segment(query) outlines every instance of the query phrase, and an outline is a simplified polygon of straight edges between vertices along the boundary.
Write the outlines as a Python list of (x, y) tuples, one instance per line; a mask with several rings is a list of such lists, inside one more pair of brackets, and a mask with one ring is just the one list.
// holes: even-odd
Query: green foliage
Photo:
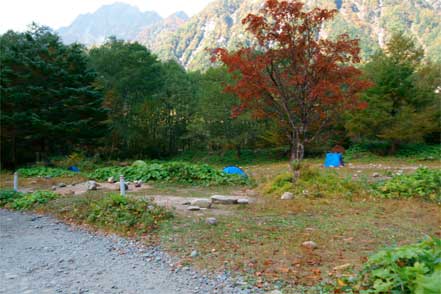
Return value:
[(211, 185), (244, 184), (248, 183), (248, 180), (238, 175), (229, 175), (222, 172), (207, 165), (201, 165), (182, 162), (166, 162), (162, 163), (152, 163), (145, 166), (111, 167), (101, 168), (88, 175), (91, 179), (104, 180), (112, 176), (116, 178), (120, 175), (124, 175), (127, 181), (143, 180), (144, 182), (151, 181), (173, 182), (178, 183), (192, 184)]
[(412, 244), (399, 247), (393, 247), (382, 250), (370, 257), (360, 273), (355, 283), (351, 283), (342, 290), (348, 293), (352, 290), (363, 294), (378, 293), (400, 293), (433, 294), (438, 293), (441, 288), (441, 239), (433, 238), (429, 238), (416, 244)]
[(13, 190), (0, 190), (0, 207), (3, 207), (9, 203), (13, 202), (17, 199), (23, 197), (23, 193), (17, 192), (16, 192)]
[(320, 169), (306, 166), (301, 168), (299, 177), (294, 185), (292, 182), (292, 173), (285, 173), (276, 177), (262, 186), (262, 191), (266, 194), (273, 195), (279, 197), (285, 192), (291, 192), (298, 196), (313, 197), (339, 197), (343, 196), (350, 199), (357, 195), (364, 195), (367, 191), (365, 186), (361, 182), (355, 181), (349, 178), (340, 178), (335, 171), (327, 169)]
[(109, 227), (116, 231), (126, 232), (132, 230), (134, 230), (139, 233), (144, 233), (149, 232), (157, 227), (160, 221), (172, 218), (172, 214), (161, 207), (144, 200), (136, 200), (124, 197), (117, 194), (111, 194), (91, 202), (89, 208), (86, 213), (87, 217), (87, 222), (103, 227)]
[(375, 84), (363, 94), (363, 98), (369, 107), (349, 114), (345, 124), (350, 136), (357, 140), (384, 140), (390, 144), (390, 153), (395, 153), (399, 145), (403, 143), (418, 143), (423, 141), (425, 137), (438, 131), (440, 114), (439, 107), (440, 95), (436, 90), (439, 85), (441, 77), (439, 65), (430, 63), (426, 64), (420, 63), (423, 56), (423, 50), (417, 46), (414, 40), (402, 34), (394, 34), (388, 43), (386, 49), (376, 54), (364, 68), (365, 76)]
[(389, 198), (405, 198), (416, 197), (431, 201), (435, 201), (441, 203), (441, 169), (434, 169), (420, 168), (415, 173), (409, 174), (398, 175), (387, 181), (380, 183), (375, 186), (377, 191), (384, 197)]
[(77, 145), (94, 146), (105, 132), (106, 111), (102, 106), (102, 93), (95, 88), (96, 72), (89, 67), (89, 61), (84, 47), (78, 44), (64, 45), (56, 34), (47, 27), (40, 27), (33, 24), (28, 31), (21, 33), (9, 31), (0, 36), (0, 92), (1, 157), (2, 164), (12, 166), (35, 159), (37, 152), (37, 158), (45, 153), (58, 154), (62, 151), (68, 153)]
[[(394, 156), (398, 158), (410, 158), (418, 160), (441, 160), (441, 145), (413, 144), (403, 144), (399, 146), (399, 147)], [(382, 156), (387, 154), (391, 146), (389, 143), (382, 141), (372, 141), (370, 142), (354, 144), (346, 151), (345, 155), (345, 159), (349, 160), (354, 159), (365, 158), (373, 158), (377, 156)]]
[(77, 173), (68, 170), (64, 168), (57, 168), (41, 166), (35, 166), (33, 167), (25, 168), (21, 168), (17, 170), (19, 176), (28, 177), (67, 177), (76, 175)]
[(52, 192), (46, 191), (38, 191), (31, 193), (24, 193), (16, 192), (9, 190), (0, 190), (0, 207), (6, 207), (18, 210), (23, 210), (32, 208), (35, 204), (45, 204), (54, 199), (57, 198), (58, 195)]

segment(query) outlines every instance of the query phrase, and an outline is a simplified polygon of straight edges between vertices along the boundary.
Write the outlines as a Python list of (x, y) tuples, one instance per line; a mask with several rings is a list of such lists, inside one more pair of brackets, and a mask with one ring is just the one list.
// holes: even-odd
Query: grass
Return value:
[[(218, 226), (207, 226), (203, 218), (197, 219), (181, 218), (177, 221), (163, 226), (161, 233), (164, 246), (198, 267), (218, 271), (225, 269), (245, 274), (251, 283), (263, 287), (265, 281), (285, 283), (292, 287), (299, 285), (313, 285), (326, 278), (335, 266), (349, 263), (355, 268), (359, 268), (367, 256), (384, 246), (395, 244), (404, 244), (416, 241), (427, 235), (440, 234), (441, 210), (439, 206), (411, 200), (391, 200), (359, 199), (352, 201), (338, 198), (328, 199), (301, 199), (290, 201), (264, 201), (254, 206), (238, 209), (234, 215), (218, 216)], [(313, 251), (302, 249), (301, 242), (312, 240), (318, 244), (318, 249)], [(190, 249), (197, 249), (202, 254), (194, 259), (188, 259)]]

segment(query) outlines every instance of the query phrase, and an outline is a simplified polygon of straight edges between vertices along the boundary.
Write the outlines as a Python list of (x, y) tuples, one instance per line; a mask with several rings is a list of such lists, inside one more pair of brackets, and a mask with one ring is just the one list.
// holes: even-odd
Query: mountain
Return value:
[(79, 42), (87, 45), (102, 44), (108, 36), (115, 36), (120, 39), (129, 40), (135, 40), (140, 31), (149, 26), (162, 20), (161, 16), (157, 13), (152, 11), (142, 12), (136, 7), (123, 3), (117, 3), (103, 6), (93, 13), (82, 14), (77, 17), (70, 26), (60, 28), (58, 32), (64, 42), (67, 43)]
[(156, 23), (145, 28), (138, 33), (136, 40), (149, 48), (154, 51), (160, 50), (162, 45), (168, 40), (169, 36), (175, 32), (189, 20), (188, 16), (184, 11), (179, 11), (160, 21)]
[[(436, 60), (441, 60), (441, 1), (437, 0), (305, 0), (307, 7), (311, 8), (315, 6), (338, 9), (339, 13), (334, 20), (325, 26), (323, 35), (329, 37), (346, 32), (355, 38), (359, 38), (364, 58), (368, 56), (384, 45), (392, 32), (402, 31), (413, 36), (426, 51), (427, 55)], [(169, 33), (161, 40), (153, 39), (149, 46), (163, 59), (175, 59), (187, 68), (192, 70), (205, 69), (210, 63), (207, 48), (223, 47), (233, 49), (241, 45), (249, 45), (250, 39), (240, 21), (250, 12), (257, 13), (265, 0), (217, 0), (208, 5), (204, 10), (191, 18), (173, 33)]]

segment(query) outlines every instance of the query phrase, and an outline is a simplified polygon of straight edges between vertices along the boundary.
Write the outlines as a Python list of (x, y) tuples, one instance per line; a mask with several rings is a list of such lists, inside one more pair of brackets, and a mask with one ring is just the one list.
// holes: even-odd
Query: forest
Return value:
[[(277, 156), (288, 156), (291, 143), (278, 121), (269, 115), (259, 116), (249, 110), (233, 115), (241, 102), (236, 94), (225, 90), (226, 86), (234, 84), (233, 74), (219, 63), (203, 72), (188, 72), (175, 61), (161, 61), (144, 46), (111, 38), (103, 45), (88, 49), (80, 44), (64, 45), (58, 36), (48, 28), (33, 25), (24, 33), (9, 31), (1, 36), (1, 165), (9, 168), (37, 161), (47, 161), (52, 157), (81, 153), (88, 157), (96, 157), (104, 160), (136, 158), (165, 159), (178, 155), (202, 152), (221, 155), (232, 151), (239, 160), (243, 150), (262, 150), (279, 149)], [(372, 82), (372, 86), (361, 92), (361, 99), (367, 104), (366, 108), (357, 110), (341, 108), (332, 118), (332, 123), (305, 147), (306, 156), (320, 155), (337, 145), (347, 148), (358, 145), (383, 155), (395, 153), (410, 144), (439, 144), (441, 65), (424, 58), (424, 50), (416, 45), (414, 40), (397, 32), (383, 50), (357, 65), (364, 78)]]

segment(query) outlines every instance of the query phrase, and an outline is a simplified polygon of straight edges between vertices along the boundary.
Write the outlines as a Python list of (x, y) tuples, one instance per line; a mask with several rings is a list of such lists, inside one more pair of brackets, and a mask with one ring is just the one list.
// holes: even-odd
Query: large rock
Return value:
[(87, 184), (87, 190), (97, 190), (97, 186), (98, 186), (96, 182), (97, 181), (88, 181)]
[(237, 204), (237, 198), (229, 196), (219, 195), (215, 195), (211, 196), (212, 203), (227, 204)]
[(285, 192), (281, 197), (281, 200), (292, 200), (294, 197), (293, 193), (289, 192)]
[(196, 199), (191, 201), (190, 205), (195, 206), (197, 206), (201, 208), (210, 208), (212, 204), (211, 200), (207, 199)]

